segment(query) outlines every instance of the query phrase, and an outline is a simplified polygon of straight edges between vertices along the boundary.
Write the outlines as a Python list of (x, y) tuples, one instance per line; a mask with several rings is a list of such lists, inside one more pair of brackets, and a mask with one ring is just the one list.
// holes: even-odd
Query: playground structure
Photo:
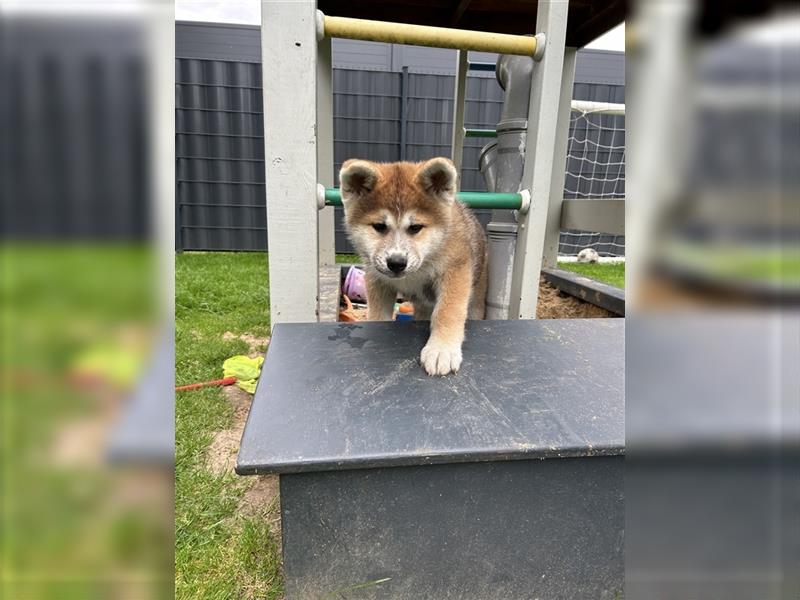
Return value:
[[(271, 294), (270, 298), (273, 323), (319, 321), (320, 268), (335, 265), (333, 211), (337, 198), (334, 188), (331, 36), (386, 42), (413, 43), (458, 49), (454, 102), (451, 158), (460, 169), (464, 136), (496, 135), (496, 132), (464, 129), (464, 101), (468, 69), (492, 69), (492, 65), (469, 65), (468, 49), (485, 50), (533, 57), (535, 65), (524, 93), (522, 118), (527, 135), (518, 187), (501, 191), (520, 195), (516, 198), (471, 192), (460, 194), (468, 205), (505, 212), (499, 221), (508, 224), (512, 218), (509, 209), (519, 210), (510, 251), (496, 260), (508, 269), (503, 318), (535, 318), (540, 269), (555, 268), (561, 227), (618, 233), (624, 232), (624, 204), (618, 199), (563, 200), (563, 192), (576, 48), (566, 46), (568, 14), (576, 3), (562, 5), (543, 2), (537, 15), (537, 35), (519, 36), (333, 17), (319, 13), (313, 3), (302, 2), (290, 7), (264, 4), (262, 15), (262, 46), (265, 89), (265, 152)], [(575, 102), (575, 110), (604, 110), (611, 114), (624, 113), (624, 105), (592, 106)], [(615, 3), (603, 10), (605, 27), (613, 26)], [(315, 99), (297, 90), (317, 90)], [(381, 2), (372, 11), (379, 12)], [(606, 30), (597, 29), (591, 36)]]
[[(622, 230), (619, 218), (600, 220), (603, 200), (564, 200), (563, 195), (576, 49), (622, 20), (624, 4), (538, 0), (535, 35), (514, 35), (521, 19), (508, 19), (504, 35), (394, 22), (405, 7), (406, 18), (418, 18), (401, 3), (376, 2), (347, 6), (379, 20), (332, 17), (317, 11), (315, 2), (262, 3), (266, 181), (273, 336), (237, 458), (238, 474), (280, 473), (284, 568), (287, 599), (334, 597), (353, 592), (364, 598), (436, 598), (615, 597), (623, 591), (624, 322), (617, 319), (535, 321), (539, 275), (556, 261), (560, 230), (566, 224), (594, 230)], [(510, 162), (496, 156), (485, 165), (489, 192), (458, 192), (460, 202), (494, 211), (488, 233), (494, 261), (497, 320), (468, 322), (464, 366), (456, 376), (429, 379), (419, 367), (417, 356), (429, 329), (427, 323), (317, 323), (320, 319), (320, 273), (334, 264), (333, 207), (342, 201), (334, 186), (330, 40), (333, 35), (365, 40), (428, 45), (458, 49), (451, 159), (459, 166), (465, 136), (490, 137), (484, 156), (511, 139), (525, 146)], [(508, 99), (498, 131), (464, 130), (464, 93), (470, 48), (505, 53), (497, 65)], [(451, 25), (463, 18), (470, 23), (469, 2), (461, 2)]]

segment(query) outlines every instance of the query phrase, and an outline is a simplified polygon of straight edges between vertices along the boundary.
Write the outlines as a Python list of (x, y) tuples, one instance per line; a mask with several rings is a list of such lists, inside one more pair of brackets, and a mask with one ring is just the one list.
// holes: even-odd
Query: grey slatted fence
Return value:
[[(176, 246), (177, 250), (217, 250), (264, 251), (268, 246), (264, 189), (263, 107), (261, 88), (261, 67), (259, 63), (179, 57), (176, 61)], [(346, 158), (357, 157), (378, 161), (419, 160), (450, 153), (454, 76), (398, 71), (335, 69), (333, 75), (334, 103), (334, 165), (336, 172)], [(468, 128), (493, 128), (498, 122), (504, 93), (493, 77), (469, 77), (467, 84), (465, 120)], [(467, 138), (464, 145), (462, 184), (463, 190), (486, 190), (478, 168), (478, 155), (486, 140)], [(575, 99), (624, 103), (624, 85), (575, 84)], [(336, 210), (336, 252), (352, 252), (343, 228), (341, 209)], [(620, 240), (611, 236), (601, 236), (608, 239), (594, 239), (601, 253), (620, 253)], [(480, 221), (488, 223), (489, 211), (477, 211)]]

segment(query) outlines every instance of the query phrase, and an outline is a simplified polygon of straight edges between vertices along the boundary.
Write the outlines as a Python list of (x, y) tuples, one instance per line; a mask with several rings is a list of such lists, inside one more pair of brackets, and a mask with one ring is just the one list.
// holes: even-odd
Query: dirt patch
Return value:
[(362, 321), (368, 321), (368, 309), (365, 307), (355, 307), (350, 311), (357, 320)]
[(206, 454), (206, 463), (210, 471), (216, 475), (233, 474), (241, 437), (252, 400), (249, 394), (235, 386), (226, 386), (223, 390), (223, 394), (233, 409), (233, 422), (230, 428), (216, 432)]
[(216, 475), (221, 475), (234, 472), (235, 463), (239, 447), (240, 435), (237, 435), (237, 431), (229, 429), (216, 432), (207, 452), (206, 463), (210, 471)]
[(571, 318), (593, 318), (616, 317), (616, 315), (607, 310), (560, 291), (542, 279), (540, 282), (537, 309), (537, 318), (542, 319)]
[(278, 548), (282, 547), (281, 513), (279, 489), (279, 479), (277, 475), (263, 475), (261, 476), (252, 476), (245, 478), (252, 483), (242, 496), (237, 509), (237, 513), (246, 517), (255, 517), (267, 524), (272, 537)]
[(251, 476), (246, 479), (252, 480), (252, 484), (245, 492), (240, 502), (239, 513), (247, 516), (261, 515), (267, 519), (274, 533), (280, 533), (280, 519), (279, 510), (275, 510), (279, 496), (279, 480), (277, 475), (265, 475), (261, 476)]
[(270, 340), (270, 337), (260, 337), (245, 333), (237, 335), (227, 330), (221, 337), (226, 341), (239, 340), (243, 341), (249, 345), (248, 356), (253, 357), (263, 355)]
[(248, 415), (252, 401), (252, 396), (235, 385), (223, 387), (223, 394), (231, 405), (233, 409), (234, 428), (238, 429), (241, 433)]
[[(619, 316), (607, 310), (560, 291), (542, 279), (540, 283), (537, 310), (537, 318), (542, 319), (571, 318), (593, 318), (616, 317)], [(367, 321), (367, 308), (354, 308), (347, 310), (357, 321)]]
[(106, 445), (111, 424), (103, 414), (89, 416), (84, 419), (69, 422), (60, 427), (56, 433), (54, 442), (49, 452), (52, 462), (59, 466), (70, 466), (97, 467), (101, 465), (104, 457), (103, 449)]
[[(251, 395), (235, 386), (228, 386), (223, 389), (223, 395), (232, 408), (233, 416), (231, 427), (215, 433), (206, 455), (206, 465), (211, 472), (217, 475), (233, 474), (242, 434), (252, 401)], [(240, 477), (238, 481), (249, 486), (245, 491), (237, 509), (237, 513), (246, 516), (258, 516), (268, 523), (273, 534), (280, 541), (280, 517), (278, 476), (274, 475)]]
[(677, 274), (672, 276), (668, 273), (653, 273), (643, 279), (637, 296), (638, 304), (642, 310), (677, 311), (720, 308), (725, 309), (746, 309), (764, 307), (764, 300), (753, 294), (749, 294), (743, 290), (727, 289), (723, 287), (714, 287), (712, 280), (705, 286), (698, 285), (698, 281), (682, 280)]
[(124, 397), (114, 390), (110, 390), (104, 382), (83, 381), (78, 384), (81, 390), (92, 396), (93, 404), (91, 409), (84, 413), (59, 425), (53, 432), (52, 442), (45, 448), (46, 456), (43, 460), (59, 466), (84, 467), (100, 467), (106, 459), (106, 448), (112, 431), (119, 418), (119, 413)]

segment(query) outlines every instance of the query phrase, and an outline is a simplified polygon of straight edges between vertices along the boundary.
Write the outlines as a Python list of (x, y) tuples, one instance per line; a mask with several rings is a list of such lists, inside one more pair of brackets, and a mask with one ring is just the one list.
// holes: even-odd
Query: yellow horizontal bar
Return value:
[(329, 16), (324, 15), (324, 35), (328, 37), (433, 47), (489, 52), (518, 55), (533, 56), (537, 47), (537, 41), (535, 37), (426, 26)]

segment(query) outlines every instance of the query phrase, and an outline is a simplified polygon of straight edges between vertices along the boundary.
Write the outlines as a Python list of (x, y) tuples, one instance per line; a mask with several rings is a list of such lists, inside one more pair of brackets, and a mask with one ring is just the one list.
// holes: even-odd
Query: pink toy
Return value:
[(348, 271), (344, 282), (342, 292), (348, 296), (352, 301), (365, 303), (367, 299), (365, 279), (364, 271), (357, 267), (352, 266)]

